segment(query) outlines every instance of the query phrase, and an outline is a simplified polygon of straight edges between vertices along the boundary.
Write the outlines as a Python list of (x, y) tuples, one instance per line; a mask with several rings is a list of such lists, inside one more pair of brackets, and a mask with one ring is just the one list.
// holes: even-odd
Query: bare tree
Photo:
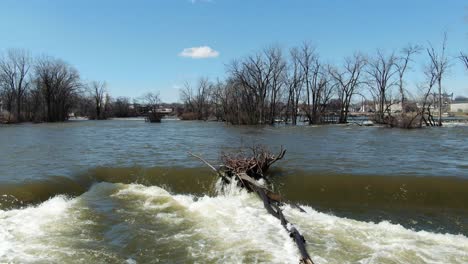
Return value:
[(421, 106), (419, 110), (421, 118), (420, 121), (420, 126), (422, 126), (423, 120), (426, 126), (432, 126), (436, 125), (433, 119), (433, 116), (431, 112), (431, 107), (434, 101), (435, 103), (435, 98), (430, 98), (433, 97), (433, 89), (436, 83), (438, 78), (437, 74), (437, 70), (435, 70), (435, 66), (432, 62), (428, 64), (425, 71), (426, 80), (424, 84), (419, 87), (423, 94), (421, 102)]
[(332, 91), (328, 74), (326, 70), (326, 66), (322, 65), (314, 49), (308, 44), (304, 43), (301, 49), (299, 62), (302, 68), (304, 84), (306, 93), (304, 103), (304, 110), (309, 120), (309, 124), (316, 124), (321, 122), (321, 116), (325, 109), (327, 104), (331, 97)]
[(399, 80), (398, 79), (398, 84), (400, 96), (400, 100), (402, 108), (402, 112), (405, 112), (405, 100), (406, 100), (405, 96), (404, 77), (409, 67), (409, 63), (412, 62), (412, 57), (417, 54), (422, 50), (422, 47), (415, 45), (409, 45), (401, 50), (402, 56), (398, 58), (397, 62), (395, 63), (395, 67), (397, 68)]
[(276, 116), (278, 112), (278, 101), (280, 97), (280, 93), (285, 83), (285, 74), (286, 64), (283, 58), (282, 53), (280, 48), (275, 47), (264, 50), (268, 65), (270, 65), (272, 69), (271, 79), (269, 83), (269, 87), (268, 92), (270, 93), (269, 120), (269, 124), (274, 124)]
[(297, 124), (298, 115), (299, 107), (299, 100), (301, 99), (303, 87), (303, 73), (302, 68), (300, 62), (300, 51), (296, 48), (290, 49), (290, 64), (286, 72), (286, 84), (288, 95), (286, 115), (286, 120), (290, 115), (292, 124), (295, 125)]
[(119, 97), (118, 99), (117, 97), (113, 104), (113, 115), (116, 117), (127, 117), (131, 116), (130, 102), (130, 98), (126, 97)]
[(249, 119), (245, 123), (253, 124), (266, 123), (271, 121), (266, 106), (268, 105), (267, 98), (269, 91), (275, 84), (272, 85), (279, 64), (277, 62), (278, 56), (269, 56), (269, 50), (267, 49), (262, 52), (252, 56), (249, 56), (242, 60), (238, 61), (233, 61), (229, 66), (229, 70), (230, 78), (235, 84), (241, 94), (239, 94), (241, 100), (237, 101), (242, 105), (239, 105), (239, 109), (243, 112), (250, 113), (245, 116)]
[(362, 83), (362, 71), (366, 64), (367, 63), (365, 58), (363, 55), (356, 53), (353, 57), (345, 59), (345, 62), (342, 70), (341, 71), (335, 68), (331, 67), (329, 69), (330, 74), (334, 80), (338, 91), (338, 95), (340, 102), (340, 112), (339, 123), (346, 123), (351, 102), (352, 97), (356, 94), (358, 88)]
[(44, 102), (43, 106), (44, 112), (44, 121), (51, 122), (64, 121), (68, 119), (69, 113), (76, 101), (77, 96), (82, 86), (78, 72), (75, 68), (60, 60), (48, 57), (44, 57), (39, 59), (35, 67), (35, 79), (37, 88), (39, 91)]
[(11, 89), (9, 84), (4, 81), (3, 77), (0, 77), (0, 97), (2, 101), (2, 105), (3, 105), (8, 113), (8, 115), (7, 122), (11, 122), (11, 114), (13, 110), (14, 101), (15, 95), (14, 90)]
[(226, 121), (229, 114), (229, 98), (228, 93), (227, 82), (222, 82), (218, 79), (217, 81), (213, 86), (211, 93), (210, 101), (210, 105), (212, 105), (214, 109), (212, 110), (215, 117), (217, 121)]
[(468, 54), (466, 54), (462, 52), (460, 54), (460, 58), (464, 64), (467, 70), (468, 70)]
[(148, 111), (146, 117), (146, 121), (148, 121), (152, 123), (160, 123), (162, 118), (165, 114), (163, 113), (158, 110), (160, 106), (161, 102), (160, 98), (159, 93), (148, 92), (150, 93), (146, 93), (143, 97), (143, 100), (147, 107), (148, 107)]
[(106, 91), (106, 83), (104, 82), (97, 81), (93, 81), (90, 86), (90, 91), (92, 99), (93, 98), (95, 109), (95, 118), (99, 120), (100, 119), (104, 119), (106, 118), (104, 112), (105, 99)]
[(397, 57), (393, 51), (390, 55), (385, 55), (379, 50), (377, 53), (376, 57), (370, 60), (366, 71), (369, 78), (368, 83), (370, 90), (374, 97), (377, 102), (378, 107), (377, 112), (376, 121), (380, 123), (385, 123), (385, 113), (390, 114), (389, 109), (391, 104), (390, 91), (392, 87), (396, 84), (395, 75), (399, 72), (396, 68)]
[(159, 92), (157, 93), (149, 92), (144, 95), (144, 100), (145, 104), (147, 104), (152, 111), (156, 111), (159, 107), (161, 103)]
[(29, 73), (31, 65), (31, 59), (29, 55), (26, 51), (12, 49), (7, 51), (7, 56), (0, 61), (0, 85), (3, 89), (6, 100), (7, 109), (10, 113), (13, 109), (13, 103), (14, 103), (16, 112), (15, 117), (18, 122), (22, 120), (21, 114), (22, 104), (25, 94), (30, 86)]
[(200, 78), (196, 86), (195, 90), (189, 82), (186, 82), (183, 89), (181, 91), (181, 99), (185, 106), (186, 110), (186, 114), (192, 115), (194, 116), (187, 119), (207, 120), (210, 114), (209, 107), (210, 98), (213, 84), (206, 78)]
[(441, 50), (437, 51), (431, 43), (429, 43), (429, 47), (427, 49), (427, 53), (430, 59), (430, 63), (432, 64), (431, 70), (436, 79), (438, 92), (438, 126), (442, 126), (442, 108), (443, 104), (442, 91), (442, 81), (445, 74), (449, 66), (448, 58), (446, 52), (447, 39), (447, 35), (448, 34), (444, 33), (444, 38), (442, 44)]
[(194, 94), (193, 89), (190, 83), (185, 81), (184, 86), (180, 91), (180, 98), (183, 103), (185, 107), (186, 111), (195, 111), (192, 109), (195, 109), (194, 100)]

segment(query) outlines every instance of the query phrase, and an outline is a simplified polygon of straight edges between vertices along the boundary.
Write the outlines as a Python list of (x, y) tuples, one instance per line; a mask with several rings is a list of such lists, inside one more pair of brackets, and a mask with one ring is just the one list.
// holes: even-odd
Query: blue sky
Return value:
[[(388, 52), (400, 49), (409, 43), (425, 45), (430, 41), (437, 45), (441, 42), (444, 30), (448, 35), (449, 54), (454, 57), (462, 50), (468, 53), (468, 0), (437, 1), (433, 0), (398, 0), (388, 1), (366, 0), (269, 0), (198, 0), (132, 1), (108, 0), (52, 1), (0, 0), (0, 53), (9, 48), (25, 48), (35, 55), (46, 54), (63, 59), (76, 67), (84, 80), (106, 80), (111, 95), (137, 97), (148, 91), (160, 91), (163, 101), (178, 101), (179, 89), (185, 81), (194, 81), (203, 76), (213, 78), (224, 77), (226, 66), (231, 60), (244, 56), (270, 45), (278, 45), (286, 49), (306, 41), (315, 45), (325, 63), (339, 63), (344, 56), (352, 55), (357, 50), (371, 55), (378, 48)], [(468, 74), (455, 59), (446, 81), (446, 89), (455, 93), (468, 95)], [(201, 50), (199, 54), (212, 54), (210, 58), (200, 59), (180, 56), (184, 49), (204, 46), (212, 48)], [(416, 72), (421, 72), (425, 58), (424, 54), (418, 57), (408, 84), (413, 87), (422, 77)], [(190, 55), (191, 50), (186, 50), (185, 54)]]

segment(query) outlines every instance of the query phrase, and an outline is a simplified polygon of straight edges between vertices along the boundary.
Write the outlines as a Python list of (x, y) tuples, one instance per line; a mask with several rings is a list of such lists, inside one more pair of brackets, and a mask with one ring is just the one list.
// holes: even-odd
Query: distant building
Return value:
[[(443, 93), (442, 96), (442, 112), (445, 113), (449, 112), (450, 110), (450, 106), (453, 100), (453, 93), (449, 94), (447, 93)], [(433, 95), (433, 107), (435, 111), (438, 111), (439, 107), (439, 98), (437, 94), (435, 92)]]
[(173, 109), (171, 108), (160, 108), (155, 111), (159, 113), (169, 114), (173, 112)]
[(402, 104), (400, 101), (393, 101), (389, 108), (390, 112), (393, 113), (401, 113), (403, 109)]
[[(134, 111), (138, 116), (142, 116), (146, 115), (153, 110), (153, 106), (145, 104), (140, 104), (134, 103), (129, 106), (130, 109)], [(169, 107), (163, 107), (159, 106), (155, 111), (158, 113), (169, 114), (173, 113), (174, 109)]]
[(468, 98), (456, 98), (455, 100), (450, 103), (450, 112), (454, 113), (458, 112), (459, 113), (468, 113)]
[(366, 113), (370, 113), (375, 112), (376, 106), (373, 102), (364, 102), (366, 103), (362, 103), (357, 112)]

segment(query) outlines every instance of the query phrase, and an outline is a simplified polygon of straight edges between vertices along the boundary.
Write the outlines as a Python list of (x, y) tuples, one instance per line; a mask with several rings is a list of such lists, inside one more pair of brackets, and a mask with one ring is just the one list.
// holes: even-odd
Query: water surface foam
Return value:
[[(124, 263), (166, 263), (170, 262), (191, 263), (298, 263), (299, 255), (294, 244), (277, 220), (266, 212), (261, 201), (254, 195), (234, 188), (215, 197), (172, 194), (159, 187), (128, 184), (99, 183), (83, 194), (75, 198), (57, 196), (38, 205), (19, 209), (0, 211), (0, 262), (15, 263), (92, 263), (101, 262)], [(423, 231), (417, 232), (385, 221), (376, 223), (352, 220), (318, 212), (307, 206), (304, 214), (291, 207), (284, 206), (286, 216), (306, 237), (308, 249), (315, 263), (468, 263), (468, 238), (462, 235), (440, 234)]]

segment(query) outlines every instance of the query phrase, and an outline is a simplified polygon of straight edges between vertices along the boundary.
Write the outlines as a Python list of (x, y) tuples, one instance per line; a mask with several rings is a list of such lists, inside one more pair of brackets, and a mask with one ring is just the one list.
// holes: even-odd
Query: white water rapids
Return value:
[[(19, 209), (0, 211), (0, 263), (298, 263), (299, 255), (295, 245), (277, 219), (267, 213), (262, 203), (255, 195), (234, 189), (216, 197), (198, 197), (172, 194), (160, 187), (152, 186), (98, 183), (81, 196), (74, 198), (57, 196), (38, 205)], [(308, 250), (315, 263), (468, 263), (468, 238), (462, 235), (440, 234), (423, 231), (416, 232), (388, 222), (377, 223), (356, 221), (318, 212), (305, 206), (306, 214), (285, 205), (285, 216), (305, 235)]]

